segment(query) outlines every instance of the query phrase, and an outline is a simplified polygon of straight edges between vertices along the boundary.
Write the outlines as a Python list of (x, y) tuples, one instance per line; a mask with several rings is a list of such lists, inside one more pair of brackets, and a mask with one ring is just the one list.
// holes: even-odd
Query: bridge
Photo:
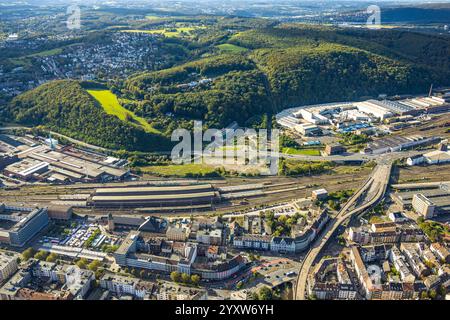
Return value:
[[(389, 184), (389, 180), (392, 168), (392, 164), (388, 161), (382, 160), (375, 169), (372, 174), (364, 183), (357, 192), (353, 195), (339, 212), (336, 217), (329, 222), (326, 227), (311, 246), (304, 259), (299, 271), (294, 292), (294, 296), (296, 300), (305, 300), (305, 295), (308, 277), (311, 267), (335, 232), (346, 220), (363, 212), (374, 205), (383, 198)], [(364, 194), (366, 199), (360, 201)]]

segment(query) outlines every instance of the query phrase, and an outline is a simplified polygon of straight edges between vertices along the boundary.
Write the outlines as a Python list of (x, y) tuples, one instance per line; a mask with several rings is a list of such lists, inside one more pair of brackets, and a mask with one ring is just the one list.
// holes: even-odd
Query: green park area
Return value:
[(301, 155), (316, 156), (320, 156), (320, 150), (318, 149), (299, 149), (287, 147), (285, 147), (282, 149), (282, 153), (286, 154), (295, 155)]
[(164, 176), (192, 177), (207, 176), (215, 176), (217, 172), (215, 167), (204, 164), (184, 164), (180, 165), (174, 165), (152, 166), (148, 166), (139, 168), (142, 173), (153, 175)]
[(222, 53), (240, 53), (248, 51), (248, 49), (233, 44), (229, 44), (228, 43), (224, 44), (221, 44), (216, 46), (221, 52)]
[(162, 29), (148, 30), (130, 29), (132, 30), (123, 30), (122, 32), (135, 33), (139, 33), (158, 34), (163, 35), (166, 37), (179, 37), (192, 34), (191, 33), (191, 32), (197, 30), (206, 28), (203, 26), (195, 26), (191, 27), (179, 27)]
[(108, 90), (87, 90), (87, 92), (97, 100), (108, 114), (116, 116), (121, 120), (126, 121), (132, 122), (136, 125), (141, 126), (146, 132), (153, 133), (159, 133), (159, 131), (154, 128), (143, 118), (138, 116), (131, 111), (121, 106), (115, 94)]

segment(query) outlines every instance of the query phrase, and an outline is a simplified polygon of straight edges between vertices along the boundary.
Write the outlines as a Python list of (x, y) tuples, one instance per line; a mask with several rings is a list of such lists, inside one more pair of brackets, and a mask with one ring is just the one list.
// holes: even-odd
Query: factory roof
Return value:
[(122, 201), (145, 200), (175, 200), (180, 199), (198, 198), (211, 197), (211, 198), (215, 196), (215, 192), (204, 192), (200, 193), (180, 194), (174, 194), (152, 195), (141, 195), (119, 196), (93, 196), (92, 199), (94, 201)]
[(436, 151), (432, 151), (423, 155), (426, 158), (432, 161), (449, 161), (450, 159), (450, 151), (446, 151), (434, 150)]
[(178, 186), (144, 187), (134, 187), (112, 188), (105, 188), (97, 189), (95, 193), (99, 195), (103, 194), (116, 193), (154, 193), (159, 192), (182, 191), (186, 190), (187, 191), (197, 190), (212, 189), (212, 186), (209, 184), (205, 184), (203, 185), (196, 185)]

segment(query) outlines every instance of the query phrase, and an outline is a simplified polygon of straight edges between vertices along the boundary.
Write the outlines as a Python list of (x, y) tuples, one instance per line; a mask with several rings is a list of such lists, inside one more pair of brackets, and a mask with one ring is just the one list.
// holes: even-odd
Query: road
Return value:
[[(367, 179), (363, 185), (349, 200), (334, 219), (330, 221), (313, 244), (304, 259), (298, 274), (294, 294), (295, 300), (305, 300), (306, 287), (309, 273), (314, 262), (333, 235), (336, 230), (349, 218), (353, 216), (361, 213), (378, 202), (384, 195), (388, 186), (392, 167), (391, 161), (384, 158), (379, 163), (371, 176)], [(372, 194), (371, 190), (377, 190), (375, 195), (361, 201), (361, 198), (365, 193)]]
[[(109, 151), (113, 151), (113, 150), (86, 143), (86, 142), (81, 141), (53, 131), (47, 131), (53, 136), (59, 137), (67, 140), (70, 142), (90, 149), (99, 151), (104, 152)], [(23, 126), (3, 126), (5, 127), (0, 127), (0, 131), (17, 130), (31, 130), (31, 128)]]

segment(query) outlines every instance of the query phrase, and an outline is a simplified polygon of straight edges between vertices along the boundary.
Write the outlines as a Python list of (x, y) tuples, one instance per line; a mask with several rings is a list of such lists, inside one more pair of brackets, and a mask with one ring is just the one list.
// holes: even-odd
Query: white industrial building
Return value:
[(294, 127), (295, 130), (305, 136), (315, 135), (316, 134), (320, 132), (320, 131), (319, 127), (313, 124), (299, 124)]
[(294, 113), (294, 117), (295, 115), (297, 117), (302, 116), (303, 119), (312, 124), (318, 125), (323, 124), (329, 124), (330, 120), (326, 117), (317, 112), (314, 112), (310, 110), (306, 109), (302, 109)]
[(359, 102), (355, 103), (355, 105), (358, 109), (360, 111), (367, 114), (372, 115), (377, 118), (381, 120), (383, 120), (387, 118), (392, 117), (394, 114), (387, 108), (378, 103), (378, 101), (374, 100), (366, 100), (368, 101)]
[(425, 160), (428, 164), (435, 164), (450, 163), (450, 152), (448, 151), (435, 150), (425, 154), (423, 156)]

